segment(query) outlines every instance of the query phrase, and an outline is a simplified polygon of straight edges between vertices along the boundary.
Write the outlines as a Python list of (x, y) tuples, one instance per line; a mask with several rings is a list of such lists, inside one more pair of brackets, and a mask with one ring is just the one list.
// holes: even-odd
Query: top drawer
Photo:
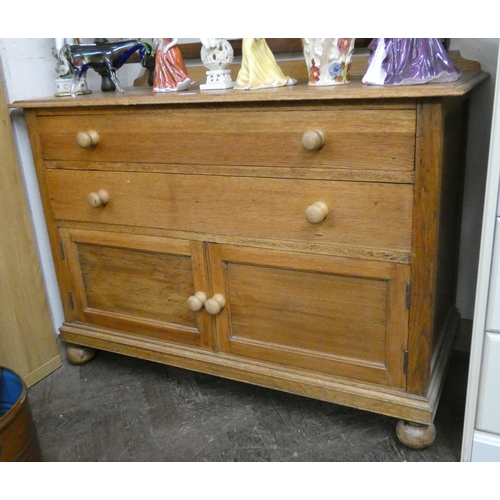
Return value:
[[(156, 163), (161, 164), (217, 166), (261, 166), (307, 168), (312, 166), (329, 168), (412, 171), (414, 166), (415, 132), (416, 113), (409, 109), (364, 109), (335, 106), (323, 106), (316, 109), (283, 109), (255, 108), (190, 109), (188, 113), (185, 109), (119, 110), (98, 114), (71, 114), (40, 116), (38, 122), (44, 160), (85, 162), (87, 169), (90, 162)], [(309, 131), (318, 131), (324, 136), (324, 145), (317, 151), (307, 150), (302, 143), (302, 136)], [(96, 147), (83, 148), (77, 144), (77, 134), (96, 131), (98, 138)], [(90, 168), (106, 169), (106, 165), (94, 165)]]

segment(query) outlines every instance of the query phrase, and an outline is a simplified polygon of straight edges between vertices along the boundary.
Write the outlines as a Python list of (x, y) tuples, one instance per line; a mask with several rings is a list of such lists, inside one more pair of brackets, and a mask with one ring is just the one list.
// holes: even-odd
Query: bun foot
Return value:
[(66, 347), (67, 358), (70, 363), (78, 365), (82, 365), (90, 361), (94, 357), (96, 352), (95, 349), (83, 346), (80, 346), (72, 344), (67, 344)]
[(415, 449), (423, 449), (428, 447), (434, 442), (436, 435), (436, 430), (434, 424), (427, 425), (404, 421), (403, 419), (397, 422), (396, 433), (399, 440), (408, 447)]

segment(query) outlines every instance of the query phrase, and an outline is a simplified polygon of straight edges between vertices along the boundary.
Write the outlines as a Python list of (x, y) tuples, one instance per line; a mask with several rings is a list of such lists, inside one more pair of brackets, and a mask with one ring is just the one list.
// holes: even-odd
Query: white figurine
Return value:
[(350, 78), (351, 60), (355, 43), (355, 38), (303, 38), (302, 41), (304, 55), (308, 71), (309, 77), (308, 85), (315, 86), (323, 86), (343, 84), (350, 82)]
[(66, 44), (73, 45), (77, 43), (76, 39), (72, 38), (55, 38), (55, 49), (52, 54), (57, 58), (58, 61), (56, 65), (56, 73), (60, 76), (58, 77), (72, 76), (72, 72), (66, 59), (60, 55), (61, 50)]
[[(55, 70), (57, 77), (55, 78), (56, 90), (55, 96), (58, 97), (71, 95), (71, 91), (73, 76), (72, 71), (66, 58), (62, 56), (61, 51), (67, 45), (77, 45), (81, 43), (81, 38), (55, 38), (55, 46), (52, 52), (57, 61)], [(87, 94), (91, 93), (87, 85), (86, 77), (83, 77), (79, 83), (78, 94)]]
[(227, 40), (220, 38), (201, 38), (202, 47), (201, 52), (201, 58), (203, 63), (207, 69), (207, 83), (199, 85), (201, 90), (229, 89), (234, 87), (235, 83), (231, 77), (231, 70), (226, 68), (233, 62), (234, 56), (234, 52), (232, 46)]

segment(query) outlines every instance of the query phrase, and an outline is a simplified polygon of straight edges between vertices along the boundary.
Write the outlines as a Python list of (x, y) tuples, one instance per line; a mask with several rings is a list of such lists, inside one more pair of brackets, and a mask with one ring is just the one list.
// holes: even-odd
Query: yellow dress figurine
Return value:
[(234, 89), (245, 90), (249, 90), (280, 87), (295, 84), (296, 80), (284, 75), (281, 69), (278, 65), (272, 52), (266, 42), (265, 38), (243, 38), (242, 47), (242, 64), (239, 72)]

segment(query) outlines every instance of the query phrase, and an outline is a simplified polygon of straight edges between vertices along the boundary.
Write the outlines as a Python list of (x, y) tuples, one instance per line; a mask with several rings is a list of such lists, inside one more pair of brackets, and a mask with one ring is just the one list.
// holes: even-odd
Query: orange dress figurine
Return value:
[(156, 52), (153, 88), (153, 92), (171, 92), (187, 90), (194, 83), (189, 76), (180, 50), (177, 44), (178, 38), (163, 38), (159, 40)]

